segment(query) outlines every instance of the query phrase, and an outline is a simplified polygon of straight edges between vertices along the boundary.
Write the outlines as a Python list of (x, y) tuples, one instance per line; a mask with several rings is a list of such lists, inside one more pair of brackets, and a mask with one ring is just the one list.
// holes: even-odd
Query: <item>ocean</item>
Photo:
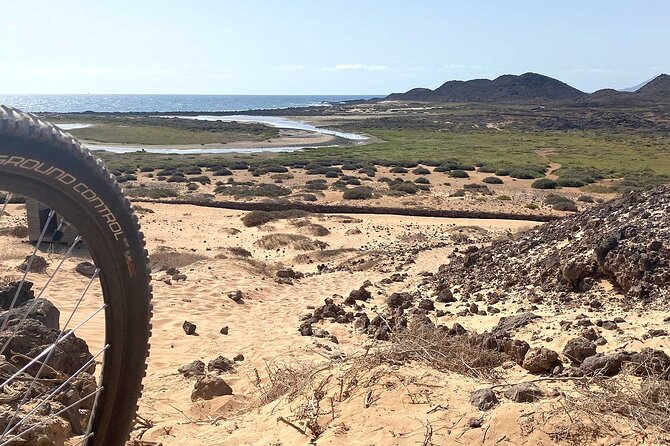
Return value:
[(0, 104), (12, 106), (28, 112), (82, 112), (86, 111), (105, 112), (159, 112), (163, 113), (178, 112), (209, 112), (242, 111), (261, 109), (272, 109), (318, 105), (330, 102), (337, 102), (360, 99), (370, 99), (381, 95), (197, 95), (94, 95), (87, 94), (69, 95), (6, 95), (0, 94)]

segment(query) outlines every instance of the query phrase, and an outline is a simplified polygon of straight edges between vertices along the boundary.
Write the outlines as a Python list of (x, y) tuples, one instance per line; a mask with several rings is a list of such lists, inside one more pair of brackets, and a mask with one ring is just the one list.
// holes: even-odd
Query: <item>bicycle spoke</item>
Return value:
[(49, 224), (54, 216), (56, 211), (51, 210), (32, 253), (21, 280), (8, 309), (0, 329), (1, 334), (5, 329), (9, 320), (10, 312), (14, 307), (25, 282), (28, 274), (31, 268), (37, 252), (46, 234)]
[[(16, 334), (27, 317), (37, 304), (39, 299), (41, 298), (44, 292), (57, 274), (64, 263), (71, 254), (73, 250), (80, 240), (80, 237), (76, 237), (74, 241), (67, 251), (46, 283), (43, 287), (38, 296), (37, 296), (26, 310), (20, 320), (15, 326), (10, 336), (0, 349), (0, 355), (2, 355), (11, 340)], [(0, 330), (1, 333), (5, 328), (3, 325), (3, 330)], [(88, 286), (86, 290), (88, 290)]]
[(103, 387), (99, 387), (93, 392), (92, 392), (69, 405), (39, 423), (34, 425), (17, 435), (7, 440), (0, 444), (0, 446), (4, 446), (8, 445), (14, 441), (20, 439), (19, 435), (24, 435), (31, 432), (40, 427), (45, 425), (57, 417), (61, 414), (87, 400), (94, 396), (97, 396), (103, 389)]
[(7, 193), (7, 194), (2, 207), (0, 210), (0, 218), (4, 215), (7, 207), (12, 197), (12, 195), (11, 193)]
[(15, 429), (24, 423), (27, 423), (37, 411), (57, 395), (65, 386), (71, 382), (81, 373), (88, 369), (102, 353), (103, 353), (111, 346), (107, 345), (94, 356), (57, 388), (51, 392), (18, 422), (15, 426), (10, 429), (11, 423), (15, 418), (19, 410), (18, 406), (12, 419), (8, 424), (6, 429), (0, 437), (0, 440), (4, 439), (6, 435), (13, 433)]

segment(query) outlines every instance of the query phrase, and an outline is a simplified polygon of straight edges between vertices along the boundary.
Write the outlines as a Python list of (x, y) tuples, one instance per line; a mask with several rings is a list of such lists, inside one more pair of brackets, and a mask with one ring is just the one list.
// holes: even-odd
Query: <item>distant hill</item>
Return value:
[(503, 75), (493, 80), (479, 79), (464, 81), (449, 81), (434, 90), (423, 88), (416, 88), (403, 93), (395, 93), (387, 96), (385, 100), (407, 100), (433, 102), (518, 102), (542, 100), (556, 101), (571, 100), (586, 96), (585, 93), (565, 83), (553, 78), (535, 73), (527, 73), (520, 75)]
[(602, 89), (582, 98), (578, 98), (575, 102), (579, 105), (592, 106), (643, 106), (661, 104), (670, 104), (670, 76), (666, 74), (662, 74), (642, 84), (642, 86), (633, 92), (610, 89)]

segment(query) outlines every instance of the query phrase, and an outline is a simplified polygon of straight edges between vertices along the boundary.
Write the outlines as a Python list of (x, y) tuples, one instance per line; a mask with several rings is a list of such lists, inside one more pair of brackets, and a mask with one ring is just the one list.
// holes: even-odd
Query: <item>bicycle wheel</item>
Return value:
[(0, 105), (0, 306), (4, 308), (0, 316), (0, 445), (54, 445), (121, 446), (128, 439), (142, 387), (149, 347), (151, 308), (150, 274), (143, 234), (130, 204), (115, 181), (98, 160), (69, 135), (34, 116)]

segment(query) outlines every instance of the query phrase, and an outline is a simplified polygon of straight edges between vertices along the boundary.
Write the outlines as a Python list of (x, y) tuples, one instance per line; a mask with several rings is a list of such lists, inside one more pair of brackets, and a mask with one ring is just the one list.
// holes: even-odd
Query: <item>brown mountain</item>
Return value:
[(592, 106), (626, 106), (630, 107), (641, 106), (648, 106), (660, 104), (670, 104), (670, 75), (665, 74), (661, 74), (645, 84), (637, 90), (633, 92), (623, 91), (619, 91), (611, 89), (602, 89), (582, 98), (578, 98), (575, 102), (579, 105)]
[(556, 79), (535, 73), (526, 73), (521, 75), (503, 75), (493, 80), (483, 79), (478, 79), (466, 81), (449, 81), (434, 90), (423, 88), (416, 88), (403, 93), (395, 93), (388, 96), (386, 100), (407, 100), (433, 102), (508, 102), (573, 100), (587, 95), (575, 88)]

